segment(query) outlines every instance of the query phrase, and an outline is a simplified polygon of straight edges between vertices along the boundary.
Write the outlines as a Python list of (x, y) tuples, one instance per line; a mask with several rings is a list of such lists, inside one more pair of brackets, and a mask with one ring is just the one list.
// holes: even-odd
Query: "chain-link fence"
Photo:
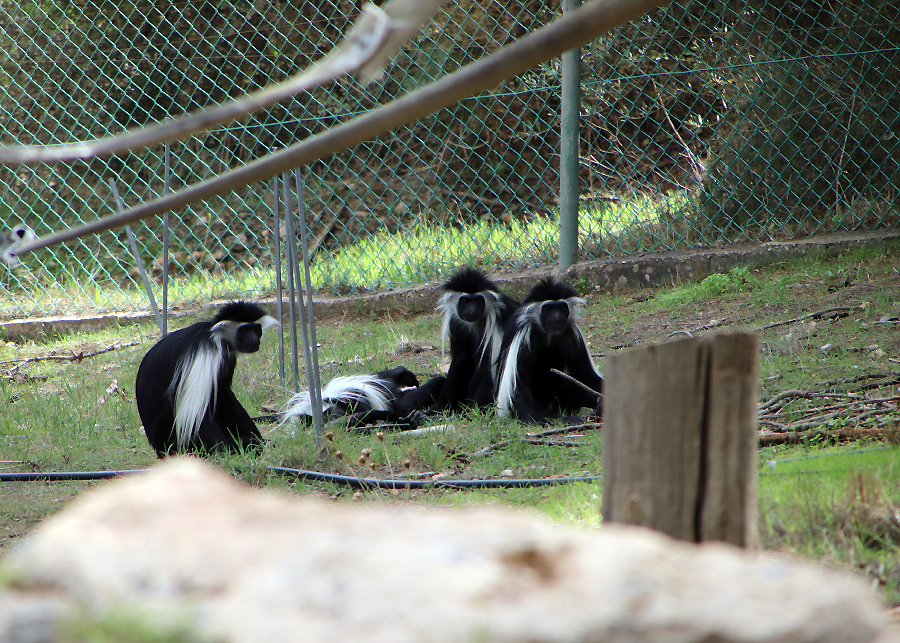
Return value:
[[(894, 2), (774, 3), (705, 0), (673, 3), (582, 48), (580, 259), (896, 225), (900, 208), (900, 19)], [(302, 168), (314, 282), (322, 294), (357, 293), (438, 279), (463, 262), (492, 269), (517, 269), (554, 261), (557, 257), (560, 126), (560, 64), (556, 60), (392, 133)], [(269, 0), (13, 2), (0, 0), (0, 114), (3, 145), (53, 144), (103, 136), (205, 107), (291, 76), (328, 51), (360, 11), (350, 1), (278, 3)], [(560, 15), (560, 3), (478, 1), (452, 3), (405, 48), (379, 81), (365, 87), (347, 78), (225, 127), (171, 145), (171, 188), (177, 190), (334, 126), (489, 54)], [(169, 300), (185, 305), (200, 299), (274, 294), (274, 235), (271, 184), (236, 188), (231, 194), (171, 214), (170, 265), (162, 265), (162, 222), (153, 219), (134, 227), (142, 254), (154, 279), (170, 271)], [(0, 265), (0, 317), (146, 308), (146, 298), (123, 230), (36, 252), (14, 271)], [(0, 168), (0, 223), (27, 222), (39, 235), (111, 213), (116, 206), (108, 183), (112, 178), (129, 206), (161, 195), (164, 181), (164, 148), (156, 147), (126, 156), (62, 164)]]

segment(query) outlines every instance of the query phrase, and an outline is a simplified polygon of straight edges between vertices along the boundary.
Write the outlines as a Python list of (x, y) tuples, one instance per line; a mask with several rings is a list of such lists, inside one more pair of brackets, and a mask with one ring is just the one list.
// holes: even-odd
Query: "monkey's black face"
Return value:
[(212, 337), (218, 337), (234, 351), (241, 353), (252, 353), (259, 351), (262, 333), (262, 324), (257, 322), (249, 322), (241, 323), (233, 321), (221, 321), (212, 327), (211, 332)]
[(550, 335), (556, 335), (564, 331), (569, 324), (570, 314), (568, 301), (546, 301), (541, 306), (541, 311), (540, 316), (541, 326), (546, 333)]
[(259, 351), (262, 334), (262, 326), (258, 323), (245, 323), (238, 327), (235, 334), (234, 344), (234, 348), (237, 352), (246, 353), (251, 353)]
[(457, 304), (457, 314), (463, 321), (472, 323), (481, 321), (485, 314), (486, 304), (484, 296), (480, 294), (467, 294), (465, 295), (460, 295)]
[(259, 350), (263, 330), (271, 326), (280, 326), (278, 322), (267, 314), (256, 321), (243, 322), (232, 320), (223, 320), (214, 324), (210, 330), (211, 336), (227, 344), (233, 351), (241, 353), (253, 353)]

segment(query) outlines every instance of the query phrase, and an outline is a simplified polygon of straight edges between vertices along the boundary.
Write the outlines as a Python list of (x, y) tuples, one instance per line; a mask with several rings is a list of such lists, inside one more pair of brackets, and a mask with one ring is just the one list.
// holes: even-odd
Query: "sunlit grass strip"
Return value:
[(340, 251), (333, 256), (316, 262), (316, 277), (326, 277), (317, 287), (330, 286), (336, 289), (349, 287), (378, 288), (424, 282), (444, 276), (456, 266), (479, 262), (486, 268), (522, 264), (533, 265), (552, 260), (557, 252), (556, 240), (558, 225), (554, 219), (538, 218), (525, 223), (514, 222), (507, 226), (483, 222), (457, 229), (434, 226), (423, 226), (407, 233), (378, 234)]
[[(459, 265), (475, 263), (487, 269), (518, 268), (533, 267), (557, 260), (558, 254), (559, 220), (557, 216), (547, 217), (537, 216), (525, 222), (515, 220), (507, 224), (483, 221), (460, 228), (447, 228), (435, 225), (420, 227), (410, 232), (380, 233), (340, 251), (325, 261), (318, 261), (315, 266), (313, 279), (316, 289), (343, 289), (395, 287), (439, 279)], [(582, 212), (579, 218), (579, 236), (582, 241), (590, 237), (605, 238), (621, 234), (636, 225), (648, 225), (659, 220), (663, 209), (682, 206), (688, 199), (680, 195), (666, 200), (642, 198)]]
[[(365, 292), (414, 285), (442, 279), (457, 266), (475, 264), (489, 270), (530, 268), (555, 261), (558, 256), (559, 217), (536, 215), (525, 221), (514, 220), (507, 224), (484, 220), (456, 228), (437, 224), (418, 226), (411, 230), (378, 233), (332, 254), (321, 252), (312, 258), (311, 275), (314, 290), (325, 294)], [(119, 287), (84, 283), (67, 274), (50, 283), (16, 277), (0, 286), (0, 317), (85, 314), (147, 310), (147, 294), (128, 278)], [(169, 303), (183, 304), (244, 297), (256, 298), (275, 295), (276, 285), (274, 268), (248, 267), (212, 272), (202, 269), (188, 275), (169, 278)], [(689, 199), (681, 194), (666, 198), (637, 198), (583, 211), (579, 218), (579, 239), (582, 244), (589, 239), (612, 239), (658, 222), (663, 214), (682, 207)], [(153, 293), (158, 302), (162, 299), (161, 284), (157, 283)]]

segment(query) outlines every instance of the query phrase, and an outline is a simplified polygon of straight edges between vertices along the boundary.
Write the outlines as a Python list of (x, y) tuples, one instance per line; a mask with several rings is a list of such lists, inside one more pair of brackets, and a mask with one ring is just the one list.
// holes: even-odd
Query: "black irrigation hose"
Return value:
[(89, 471), (63, 472), (41, 472), (19, 473), (0, 473), (0, 482), (23, 482), (46, 481), (56, 482), (59, 481), (73, 481), (100, 480), (149, 471), (145, 469), (138, 470)]
[[(566, 478), (439, 480), (392, 480), (372, 478), (364, 478), (281, 467), (271, 466), (267, 469), (279, 474), (292, 476), (298, 479), (343, 484), (354, 488), (413, 489), (451, 488), (455, 489), (494, 488), (504, 489), (537, 487), (579, 482), (593, 482), (601, 480), (601, 476), (570, 477)], [(149, 471), (146, 468), (137, 470), (58, 472), (0, 473), (0, 482), (70, 481), (100, 480)]]
[(498, 488), (502, 489), (536, 487), (577, 482), (593, 482), (601, 480), (601, 476), (572, 477), (568, 478), (512, 479), (426, 480), (394, 480), (371, 478), (363, 478), (280, 467), (269, 467), (270, 470), (280, 474), (294, 476), (299, 479), (339, 483), (356, 488), (408, 489), (454, 488), (459, 489), (484, 488)]

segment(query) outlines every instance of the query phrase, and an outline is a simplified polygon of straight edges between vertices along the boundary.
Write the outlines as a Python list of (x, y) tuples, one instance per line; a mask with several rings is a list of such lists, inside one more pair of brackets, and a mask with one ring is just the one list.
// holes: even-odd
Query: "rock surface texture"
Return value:
[(196, 459), (173, 459), (159, 465), (154, 471), (105, 484), (44, 523), (4, 561), (0, 574), (0, 642), (59, 640), (74, 615), (98, 622), (116, 613), (139, 614), (145, 624), (186, 624), (198, 639), (241, 642), (355, 642), (415, 643), (462, 642), (746, 643), (864, 642), (892, 640), (877, 602), (861, 581), (811, 565), (751, 554), (723, 545), (692, 546), (639, 528), (607, 526), (593, 532), (558, 528), (536, 517), (502, 509), (428, 510), (411, 507), (340, 505), (250, 489)]

